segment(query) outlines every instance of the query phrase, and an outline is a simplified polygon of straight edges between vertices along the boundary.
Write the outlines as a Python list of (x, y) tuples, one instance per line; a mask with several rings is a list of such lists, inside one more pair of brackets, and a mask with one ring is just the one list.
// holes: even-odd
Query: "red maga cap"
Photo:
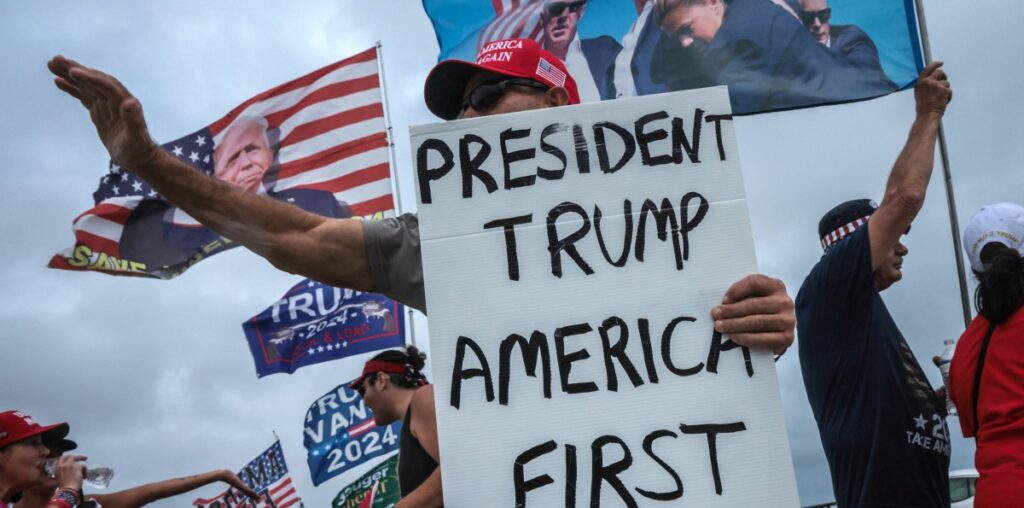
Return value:
[(579, 104), (580, 100), (576, 83), (563, 62), (532, 39), (506, 39), (486, 43), (479, 52), (475, 63), (462, 60), (449, 59), (437, 64), (428, 75), (424, 89), (425, 101), (429, 110), (440, 118), (447, 120), (456, 119), (461, 112), (462, 101), (466, 85), (474, 74), (483, 70), (510, 77), (531, 79), (552, 87), (564, 87), (569, 95), (569, 104)]
[(69, 427), (67, 423), (61, 423), (45, 426), (40, 425), (28, 415), (22, 412), (13, 410), (0, 413), (0, 448), (16, 442), (42, 434), (44, 441), (50, 444), (58, 443), (69, 433)]
[(379, 372), (403, 374), (407, 371), (405, 365), (388, 361), (374, 360), (366, 361), (362, 374), (349, 385), (354, 391), (359, 391), (363, 383), (369, 375)]

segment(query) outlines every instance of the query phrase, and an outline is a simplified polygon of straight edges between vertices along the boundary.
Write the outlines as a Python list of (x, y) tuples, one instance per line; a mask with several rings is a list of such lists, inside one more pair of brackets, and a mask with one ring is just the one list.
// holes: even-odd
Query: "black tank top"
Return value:
[(404, 418), (400, 439), (399, 460), (398, 470), (401, 496), (406, 496), (424, 482), (438, 466), (437, 462), (427, 453), (411, 431), (412, 407), (411, 403)]

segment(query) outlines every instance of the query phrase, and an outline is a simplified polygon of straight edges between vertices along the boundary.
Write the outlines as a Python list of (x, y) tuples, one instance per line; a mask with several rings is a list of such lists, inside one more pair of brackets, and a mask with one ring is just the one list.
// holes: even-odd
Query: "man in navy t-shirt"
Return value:
[(819, 234), (825, 253), (804, 281), (796, 300), (800, 360), (806, 389), (831, 470), (838, 507), (949, 507), (948, 474), (950, 449), (943, 400), (936, 395), (878, 293), (901, 279), (902, 260), (909, 250), (899, 241), (921, 208), (933, 165), (935, 142), (940, 121), (952, 92), (940, 63), (927, 66), (920, 75), (915, 92), (917, 114), (908, 141), (891, 171), (882, 203), (877, 208), (868, 200), (847, 201), (830, 210), (819, 222)]

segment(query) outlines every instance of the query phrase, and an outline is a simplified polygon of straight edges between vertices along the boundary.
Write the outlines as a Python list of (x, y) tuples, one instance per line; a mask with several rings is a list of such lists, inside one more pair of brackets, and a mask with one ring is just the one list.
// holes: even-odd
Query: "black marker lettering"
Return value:
[(668, 324), (664, 330), (662, 337), (662, 347), (661, 349), (663, 362), (669, 371), (681, 377), (684, 377), (696, 374), (705, 366), (702, 362), (692, 367), (681, 369), (676, 367), (671, 357), (671, 344), (673, 333), (678, 324), (682, 322), (695, 322), (696, 318), (683, 316), (674, 319)]
[(749, 349), (744, 346), (740, 346), (729, 339), (723, 343), (722, 338), (722, 334), (717, 331), (713, 331), (711, 344), (707, 361), (707, 371), (713, 373), (718, 373), (718, 365), (721, 352), (726, 352), (736, 348), (741, 348), (744, 359), (748, 377), (753, 377), (754, 373), (752, 365), (751, 355)]
[(706, 122), (714, 122), (715, 126), (717, 145), (721, 162), (726, 160), (726, 155), (722, 136), (721, 121), (726, 120), (731, 121), (734, 117), (731, 115), (708, 115), (705, 119)]
[[(618, 476), (632, 465), (632, 454), (623, 440), (615, 436), (605, 435), (594, 440), (591, 446), (592, 450), (591, 507), (601, 506), (601, 489), (604, 483), (608, 483), (627, 507), (635, 508), (638, 506), (635, 499)], [(614, 443), (618, 445), (624, 454), (620, 460), (606, 465), (603, 456), (603, 446)]]
[(516, 225), (528, 224), (532, 222), (532, 214), (525, 215), (490, 221), (484, 224), (484, 230), (499, 227), (504, 229), (507, 258), (508, 272), (508, 276), (510, 280), (518, 281), (520, 277), (519, 270), (516, 239), (514, 229)]
[[(634, 387), (643, 385), (643, 380), (628, 357), (625, 350), (628, 342), (629, 334), (627, 325), (620, 317), (612, 316), (603, 321), (597, 332), (601, 336), (605, 363), (607, 374), (607, 385), (608, 391), (618, 391), (617, 375), (614, 360), (618, 360), (619, 364), (629, 378)], [(610, 342), (609, 331), (613, 328), (618, 328), (618, 337), (614, 344)]]
[(589, 358), (591, 354), (585, 349), (580, 349), (569, 354), (565, 354), (565, 337), (584, 334), (593, 331), (592, 327), (587, 323), (583, 323), (561, 327), (555, 330), (554, 335), (556, 350), (556, 356), (561, 382), (562, 391), (569, 394), (598, 391), (598, 386), (593, 382), (570, 383), (569, 379), (572, 367), (572, 363)]
[(720, 433), (733, 433), (747, 430), (743, 422), (734, 422), (736, 423), (722, 424), (688, 425), (684, 424), (680, 425), (680, 429), (683, 434), (706, 434), (709, 452), (709, 456), (714, 480), (716, 493), (720, 496), (723, 491), (721, 478), (718, 464), (717, 455), (716, 436)]
[(537, 171), (537, 175), (541, 178), (548, 180), (557, 180), (563, 178), (567, 165), (567, 158), (564, 152), (556, 146), (546, 142), (547, 137), (555, 133), (562, 132), (568, 130), (568, 126), (564, 124), (556, 123), (546, 126), (540, 135), (540, 145), (542, 151), (558, 159), (561, 163), (561, 169), (555, 170), (545, 169), (538, 166)]
[(506, 190), (533, 185), (536, 179), (536, 174), (512, 178), (511, 175), (511, 164), (516, 162), (535, 158), (536, 148), (530, 148), (512, 151), (508, 151), (508, 142), (512, 140), (525, 138), (529, 136), (530, 132), (530, 128), (517, 130), (509, 128), (503, 131), (499, 134), (504, 171), (504, 187)]
[[(416, 164), (420, 190), (420, 194), (424, 204), (428, 204), (432, 202), (430, 187), (430, 182), (444, 177), (454, 166), (454, 155), (449, 147), (442, 140), (430, 138), (424, 141), (417, 149)], [(443, 159), (442, 166), (435, 168), (427, 168), (428, 151), (432, 150), (440, 154)]]
[[(548, 248), (551, 258), (551, 264), (552, 274), (560, 278), (562, 276), (561, 255), (563, 251), (571, 257), (586, 275), (590, 275), (594, 273), (593, 269), (585, 262), (573, 244), (586, 236), (590, 229), (590, 221), (584, 209), (575, 203), (563, 202), (550, 211), (547, 218)], [(579, 215), (583, 222), (577, 230), (564, 238), (559, 240), (556, 223), (558, 217), (569, 212)]]
[(602, 212), (599, 207), (595, 205), (594, 218), (594, 228), (596, 232), (599, 245), (602, 254), (607, 261), (614, 266), (621, 267), (625, 265), (632, 245), (631, 239), (633, 234), (633, 218), (631, 208), (631, 203), (628, 199), (624, 201), (623, 209), (623, 217), (626, 227), (624, 235), (623, 246), (622, 251), (618, 259), (613, 260), (608, 252), (601, 229)]
[[(636, 144), (630, 132), (624, 128), (616, 124), (609, 122), (599, 122), (593, 125), (593, 129), (600, 168), (605, 173), (613, 173), (624, 167), (635, 153), (636, 149)], [(624, 151), (618, 161), (613, 165), (610, 164), (607, 144), (605, 138), (604, 130), (610, 130), (618, 135), (622, 140), (624, 144)]]
[[(472, 198), (473, 178), (480, 180), (484, 185), (488, 193), (492, 193), (498, 190), (496, 182), (490, 174), (480, 168), (491, 152), (489, 144), (482, 137), (472, 134), (467, 134), (460, 139), (460, 167), (462, 179), (462, 188), (463, 198)], [(478, 144), (480, 148), (474, 155), (470, 155), (470, 143)]]
[(661, 466), (672, 478), (676, 486), (674, 490), (666, 492), (651, 492), (635, 486), (635, 490), (641, 495), (650, 499), (661, 501), (667, 501), (682, 498), (684, 491), (683, 482), (675, 470), (670, 467), (666, 462), (654, 453), (653, 446), (655, 440), (664, 437), (668, 437), (677, 438), (676, 434), (671, 431), (662, 429), (654, 431), (648, 434), (643, 441), (643, 449), (645, 453)]
[(539, 356), (542, 373), (543, 393), (545, 398), (551, 399), (551, 375), (550, 358), (546, 336), (542, 332), (534, 331), (528, 343), (523, 336), (516, 334), (509, 335), (501, 344), (499, 350), (500, 357), (499, 362), (499, 404), (508, 406), (508, 397), (510, 378), (510, 367), (512, 351), (518, 345), (520, 349), (526, 374), (531, 377), (537, 377), (536, 373)]
[[(454, 366), (452, 373), (452, 381), (450, 399), (450, 404), (458, 410), (460, 406), (462, 381), (477, 377), (483, 377), (485, 385), (485, 394), (487, 402), (492, 402), (494, 399), (492, 378), (486, 357), (480, 347), (471, 339), (467, 337), (461, 336), (457, 340)], [(464, 364), (466, 347), (470, 349), (476, 356), (481, 368), (465, 369)]]
[(526, 494), (530, 491), (545, 486), (554, 482), (550, 475), (545, 474), (531, 478), (530, 480), (525, 480), (524, 468), (527, 463), (541, 456), (551, 452), (557, 448), (557, 443), (553, 440), (551, 440), (528, 449), (517, 456), (514, 462), (513, 468), (515, 499), (515, 507), (521, 508), (526, 506)]
[(667, 138), (669, 134), (665, 129), (658, 129), (645, 133), (644, 128), (651, 122), (668, 118), (669, 115), (664, 110), (659, 112), (648, 114), (643, 116), (636, 121), (634, 125), (635, 136), (640, 150), (642, 162), (645, 166), (655, 166), (681, 162), (681, 157), (678, 153), (678, 146), (676, 142), (675, 129), (675, 118), (672, 123), (673, 127), (673, 151), (672, 155), (665, 154), (656, 156), (651, 156), (649, 144)]
[(681, 149), (685, 149), (691, 163), (699, 163), (699, 146), (701, 133), (702, 121), (704, 111), (698, 108), (694, 112), (693, 131), (690, 137), (692, 140), (692, 147), (688, 140), (685, 132), (683, 128), (683, 120), (680, 118), (674, 118), (672, 122), (672, 132), (673, 154), (679, 164), (682, 162)]

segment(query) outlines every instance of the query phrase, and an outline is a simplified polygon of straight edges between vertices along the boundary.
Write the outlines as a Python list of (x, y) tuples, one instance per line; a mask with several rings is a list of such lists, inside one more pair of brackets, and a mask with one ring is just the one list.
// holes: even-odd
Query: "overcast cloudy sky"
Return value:
[[(71, 244), (70, 221), (87, 208), (108, 159), (80, 105), (53, 88), (44, 62), (58, 52), (117, 75), (142, 101), (154, 138), (169, 141), (208, 123), (253, 94), (382, 42), (403, 205), (409, 210), (414, 204), (407, 126), (434, 121), (422, 103), (421, 85), (439, 50), (421, 5), (414, 0), (265, 2), (31, 1), (0, 2), (3, 114), (0, 123), (0, 153), (8, 163), (0, 188), (0, 230), (5, 258), (0, 267), (2, 346), (0, 356), (0, 408), (21, 408), (45, 421), (66, 420), (91, 462), (115, 468), (115, 489), (215, 468), (237, 469), (269, 445), (276, 430), (306, 506), (326, 506), (346, 482), (340, 478), (313, 489), (306, 466), (301, 432), (304, 413), (313, 399), (355, 375), (361, 362), (334, 362), (258, 381), (239, 324), (274, 301), (298, 280), (241, 248), (218, 255), (173, 281), (139, 280), (45, 269), (49, 256)], [(881, 198), (887, 173), (902, 144), (913, 116), (913, 93), (904, 92), (871, 102), (742, 118), (735, 122), (761, 270), (785, 280), (793, 295), (820, 252), (815, 230), (818, 217), (836, 202), (857, 197)], [(945, 121), (962, 225), (984, 203), (1024, 200), (1024, 190), (1020, 46), (1015, 33), (1024, 14), (1022, 2), (979, 0), (971, 2), (932, 2), (927, 13), (935, 58), (945, 60), (956, 94)], [(936, 172), (927, 203), (909, 238), (904, 281), (883, 295), (918, 357), (926, 361), (963, 330), (944, 195)], [(778, 362), (783, 400), (803, 505), (832, 500), (828, 471), (805, 396), (796, 353)], [(954, 440), (954, 468), (972, 465), (973, 445), (959, 437)], [(189, 505), (192, 496), (156, 504), (164, 507)], [(425, 320), (418, 319), (420, 340), (426, 333)], [(939, 384), (938, 371), (926, 368), (933, 382)], [(212, 496), (222, 488), (210, 486), (201, 493)]]

